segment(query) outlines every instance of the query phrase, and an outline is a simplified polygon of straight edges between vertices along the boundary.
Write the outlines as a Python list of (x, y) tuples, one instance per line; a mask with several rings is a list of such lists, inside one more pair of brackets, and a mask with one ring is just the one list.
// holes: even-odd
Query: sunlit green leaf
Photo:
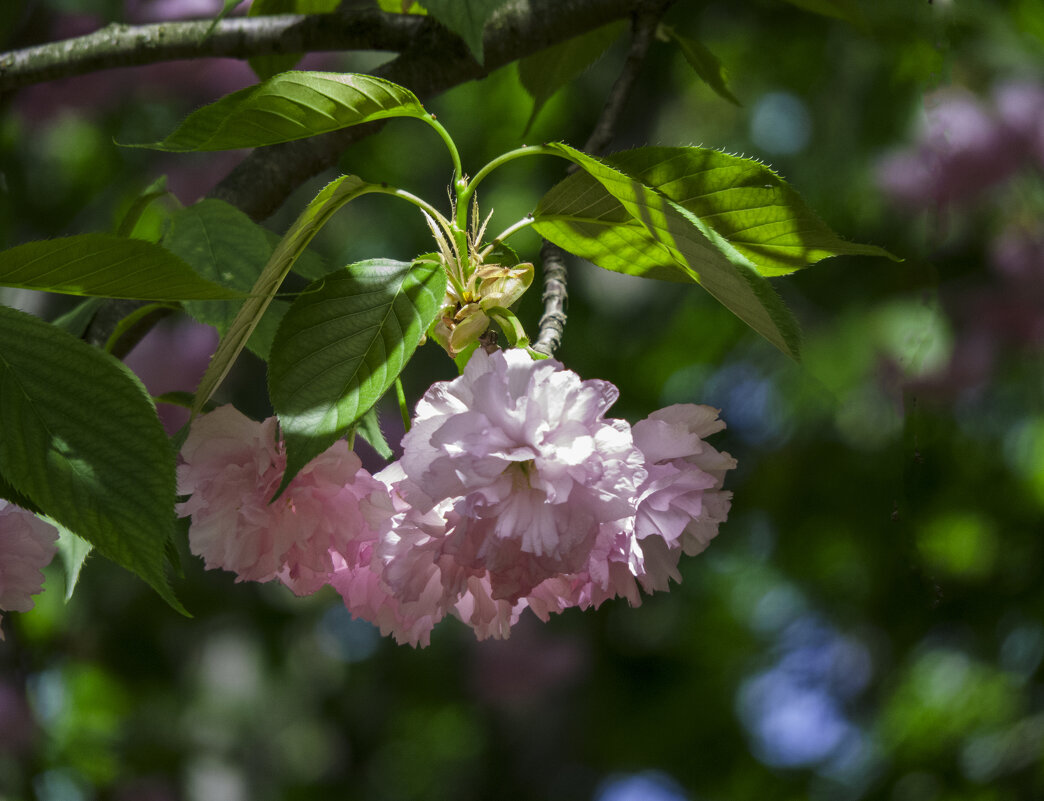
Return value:
[(253, 287), (250, 296), (240, 308), (221, 341), (199, 385), (193, 410), (197, 414), (230, 370), (233, 363), (256, 329), (290, 269), (316, 233), (339, 208), (351, 200), (378, 188), (353, 176), (342, 176), (324, 187), (305, 209), (275, 249)]
[(279, 418), (287, 450), (287, 467), (283, 487), (309, 461), (341, 437), (385, 393), (406, 364), (437, 314), (445, 294), (445, 273), (438, 263), (373, 260), (354, 264), (315, 283), (294, 302), (283, 321), (272, 348), (269, 375), (270, 398)]
[(346, 73), (311, 72), (284, 72), (256, 85), (233, 93), (190, 114), (173, 133), (159, 142), (128, 145), (172, 152), (208, 151), (256, 147), (295, 140), (376, 120), (398, 117), (423, 117), (426, 112), (412, 92), (389, 81), (372, 76)]
[(800, 338), (796, 321), (770, 285), (733, 246), (686, 209), (641, 182), (567, 146), (552, 145), (584, 170), (566, 179), (543, 197), (534, 214), (536, 230), (550, 241), (605, 268), (634, 275), (671, 280), (696, 281), (747, 324), (791, 357), (797, 358)]
[(0, 285), (48, 291), (65, 294), (144, 300), (171, 300), (241, 298), (241, 293), (201, 278), (183, 261), (158, 245), (140, 240), (102, 234), (83, 234), (52, 240), (31, 242), (0, 252)]
[(184, 611), (170, 589), (163, 571), (165, 547), (173, 533), (175, 489), (173, 453), (147, 393), (136, 377), (119, 361), (47, 323), (16, 310), (0, 307), (0, 471), (18, 491), (26, 495), (45, 513), (93, 545), (102, 554), (145, 579), (174, 608)]
[(423, 5), (433, 17), (463, 39), (479, 63), (483, 63), (483, 31), (488, 20), (498, 9), (506, 4), (509, 0), (425, 0)]
[(671, 40), (675, 42), (698, 77), (706, 83), (717, 95), (738, 106), (742, 105), (729, 88), (727, 82), (727, 72), (719, 59), (705, 46), (697, 40), (677, 34), (675, 30), (668, 26), (661, 26), (660, 30)]
[(378, 0), (378, 4), (381, 9), (386, 12), (403, 14), (407, 13), (412, 14), (426, 14), (424, 8), (415, 0)]
[(64, 566), (66, 579), (66, 601), (72, 598), (81, 570), (92, 548), (90, 543), (74, 534), (63, 526), (58, 525), (59, 536), (57, 543), (57, 550)]
[(140, 239), (151, 242), (158, 242), (162, 235), (164, 224), (169, 217), (170, 211), (180, 207), (180, 202), (167, 188), (167, 179), (165, 175), (157, 179), (141, 193), (133, 199), (117, 225), (116, 232), (118, 236)]
[(769, 167), (756, 161), (705, 148), (687, 147), (648, 147), (614, 154), (604, 160), (612, 166), (678, 203), (723, 237), (752, 262), (759, 273), (768, 277), (788, 274), (829, 257), (840, 255), (860, 255), (896, 258), (881, 248), (843, 240), (812, 212), (793, 188)]
[(548, 100), (558, 91), (581, 74), (603, 55), (606, 50), (626, 29), (626, 22), (618, 21), (565, 41), (521, 59), (518, 63), (518, 73), (521, 84), (534, 100), (534, 107), (522, 135), (527, 134), (540, 111)]

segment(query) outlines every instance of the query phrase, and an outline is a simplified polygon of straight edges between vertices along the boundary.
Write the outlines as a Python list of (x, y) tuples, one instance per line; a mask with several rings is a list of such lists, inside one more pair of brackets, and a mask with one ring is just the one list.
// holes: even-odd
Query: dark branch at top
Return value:
[(270, 54), (361, 49), (400, 52), (410, 47), (424, 18), (412, 15), (391, 14), (375, 9), (350, 9), (331, 14), (262, 16), (221, 20), (208, 37), (211, 20), (152, 24), (137, 26), (113, 24), (87, 35), (0, 54), (0, 93), (36, 83), (117, 67), (138, 66), (171, 60), (210, 57), (247, 58)]
[[(478, 65), (460, 39), (430, 18), (425, 18), (417, 28), (410, 47), (397, 58), (371, 73), (411, 89), (422, 101), (469, 81), (479, 79), (498, 68), (550, 46), (629, 15), (643, 5), (642, 0), (516, 0), (504, 6), (488, 23), (484, 38), (485, 65)], [(255, 149), (210, 194), (236, 206), (255, 219), (263, 219), (270, 215), (298, 185), (336, 164), (340, 155), (348, 146), (378, 130), (382, 122), (351, 128), (295, 142)]]

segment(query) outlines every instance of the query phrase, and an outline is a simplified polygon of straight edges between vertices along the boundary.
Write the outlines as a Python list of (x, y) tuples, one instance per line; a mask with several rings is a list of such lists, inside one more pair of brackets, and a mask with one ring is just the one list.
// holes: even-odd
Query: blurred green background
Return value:
[[(32, 613), (5, 616), (0, 656), (0, 800), (251, 799), (718, 801), (813, 799), (817, 801), (1027, 801), (1044, 798), (1044, 636), (1041, 533), (1044, 512), (1044, 6), (1037, 0), (883, 0), (879, 2), (714, 0), (678, 2), (666, 21), (722, 59), (741, 107), (727, 103), (698, 80), (678, 50), (661, 42), (651, 52), (612, 147), (698, 144), (758, 158), (777, 168), (832, 227), (848, 238), (885, 247), (905, 261), (839, 257), (775, 283), (805, 328), (804, 360), (792, 364), (697, 289), (643, 282), (571, 262), (569, 320), (559, 358), (584, 377), (609, 379), (622, 389), (614, 414), (634, 421), (671, 402), (718, 405), (730, 427), (713, 442), (740, 461), (725, 485), (736, 493), (730, 518), (706, 554), (682, 562), (683, 582), (631, 609), (623, 600), (540, 624), (527, 613), (507, 641), (478, 643), (456, 620), (441, 623), (424, 651), (398, 646), (349, 616), (332, 590), (300, 600), (278, 585), (239, 584), (189, 557), (175, 589), (195, 619), (179, 618), (140, 581), (101, 559), (90, 560), (69, 604), (57, 562)], [(238, 154), (163, 156), (112, 145), (163, 136), (192, 108), (253, 81), (245, 64), (212, 60), (115, 71), (33, 87), (0, 99), (0, 245), (112, 227), (137, 194), (162, 173), (184, 204), (196, 200), (237, 161)], [(473, 171), (503, 150), (551, 138), (582, 145), (626, 54), (624, 39), (543, 109), (526, 141), (521, 136), (532, 107), (512, 66), (430, 102)], [(1, 27), (8, 48), (86, 32), (110, 21), (149, 21), (217, 10), (204, 0), (6, 0)], [(452, 169), (441, 145), (423, 126), (400, 120), (343, 155), (342, 170), (402, 186), (439, 204)], [(315, 245), (335, 265), (378, 255), (406, 259), (432, 248), (422, 220), (407, 206), (377, 196), (353, 204), (326, 228)], [(529, 211), (563, 172), (559, 160), (527, 159), (499, 171), (479, 193), (496, 231)], [(225, 396), (256, 417), (267, 415), (263, 366), (246, 353)], [(432, 344), (418, 352), (404, 382), (411, 400), (455, 369)], [(376, 54), (325, 55), (305, 64), (360, 72), (380, 62)], [(53, 318), (64, 301), (6, 291), (2, 299)], [(267, 225), (281, 232), (323, 181), (303, 187)], [(525, 297), (519, 317), (535, 333), (540, 292)], [(164, 324), (167, 349), (185, 341), (176, 322)], [(536, 259), (537, 238), (527, 234), (515, 243)]]

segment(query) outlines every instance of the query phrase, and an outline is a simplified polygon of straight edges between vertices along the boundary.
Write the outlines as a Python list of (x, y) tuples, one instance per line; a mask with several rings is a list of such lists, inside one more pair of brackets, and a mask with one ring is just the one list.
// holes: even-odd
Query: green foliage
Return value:
[(291, 141), (372, 121), (396, 117), (425, 118), (426, 112), (412, 92), (391, 82), (369, 75), (315, 72), (285, 72), (270, 78), (257, 85), (233, 93), (190, 114), (175, 131), (162, 140), (154, 143), (127, 145), (173, 152), (206, 151), (255, 147)]
[(132, 201), (122, 216), (116, 230), (117, 235), (155, 242), (160, 239), (162, 232), (157, 229), (155, 214), (149, 214), (158, 200), (165, 200), (176, 207), (181, 205), (167, 189), (167, 176), (161, 176), (136, 197)]
[(743, 254), (684, 207), (635, 178), (564, 145), (550, 145), (584, 169), (557, 185), (543, 198), (534, 213), (535, 229), (550, 241), (607, 269), (645, 277), (697, 282), (737, 316), (792, 358), (798, 358), (799, 336), (797, 324), (776, 293)]
[(340, 207), (351, 200), (378, 188), (352, 176), (342, 176), (324, 187), (305, 209), (275, 249), (264, 269), (257, 279), (249, 297), (240, 308), (219, 345), (198, 388), (193, 411), (198, 413), (230, 370), (233, 363), (256, 329), (290, 269), (316, 233)]
[(98, 311), (105, 303), (105, 299), (100, 297), (91, 297), (83, 300), (67, 312), (52, 321), (53, 324), (75, 337), (82, 338)]
[(90, 543), (74, 534), (63, 526), (58, 526), (59, 537), (57, 543), (57, 550), (64, 566), (66, 581), (66, 600), (72, 599), (81, 571), (92, 548)]
[(658, 30), (660, 34), (677, 45), (697, 76), (722, 98), (738, 106), (742, 105), (729, 88), (727, 81), (727, 72), (719, 59), (704, 45), (698, 40), (680, 35), (671, 26), (661, 25)]
[(242, 294), (199, 277), (187, 264), (159, 246), (145, 241), (103, 234), (84, 234), (55, 240), (31, 242), (0, 252), (0, 285), (40, 290), (73, 295), (148, 300), (240, 298)]
[[(170, 229), (162, 241), (164, 246), (187, 263), (201, 276), (240, 291), (245, 295), (251, 290), (272, 254), (272, 247), (265, 231), (237, 209), (222, 201), (209, 199), (181, 210), (172, 216)], [(196, 301), (183, 304), (186, 311), (198, 321), (215, 327), (222, 336), (227, 332), (243, 304), (217, 301)], [(262, 359), (266, 358), (278, 324), (288, 305), (285, 301), (274, 300), (262, 316), (247, 343), (247, 347)]]
[(356, 424), (355, 433), (366, 441), (377, 453), (382, 459), (391, 460), (394, 455), (381, 428), (375, 405), (363, 414)]
[(384, 11), (392, 13), (405, 14), (425, 14), (425, 11), (416, 0), (377, 0), (380, 8)]
[(582, 35), (557, 44), (518, 61), (518, 73), (521, 84), (533, 99), (533, 109), (521, 136), (526, 136), (546, 102), (562, 88), (576, 78), (600, 58), (612, 43), (616, 41), (626, 29), (626, 22), (618, 21), (601, 27)]
[(4, 430), (0, 436), (0, 471), (17, 491), (29, 497), (39, 509), (93, 545), (101, 553), (146, 580), (173, 608), (184, 611), (169, 588), (163, 569), (166, 543), (173, 534), (174, 474), (173, 455), (149, 397), (135, 376), (115, 359), (48, 324), (16, 310), (0, 307), (0, 419)]
[(483, 31), (490, 17), (509, 0), (426, 0), (423, 4), (427, 11), (441, 23), (462, 38), (479, 63), (483, 63)]
[(292, 305), (280, 326), (271, 354), (268, 390), (279, 419), (287, 451), (287, 467), (280, 490), (285, 487), (306, 463), (341, 437), (378, 401), (399, 375), (439, 311), (446, 291), (446, 275), (439, 263), (427, 261), (408, 263), (379, 259), (354, 264), (311, 285)]

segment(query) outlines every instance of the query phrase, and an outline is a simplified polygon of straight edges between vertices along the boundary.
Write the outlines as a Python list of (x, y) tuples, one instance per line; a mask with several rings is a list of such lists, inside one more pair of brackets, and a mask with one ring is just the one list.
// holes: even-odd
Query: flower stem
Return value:
[(455, 185), (462, 189), (466, 182), (465, 181), (460, 156), (454, 141), (446, 129), (437, 120), (434, 114), (428, 113), (421, 118), (434, 129), (444, 141), (450, 153), (454, 167), (454, 179)]
[(458, 205), (467, 205), (477, 186), (483, 179), (500, 166), (520, 158), (533, 155), (547, 155), (562, 156), (560, 152), (542, 145), (536, 146), (526, 146), (504, 153), (497, 157), (481, 168), (463, 191), (458, 193)]
[(530, 214), (509, 226), (492, 240), (479, 254), (480, 258), (484, 260), (494, 248), (516, 232), (525, 228), (533, 224), (534, 220)]
[(410, 416), (402, 382), (400, 377), (396, 377), (395, 384), (396, 394), (400, 412), (403, 422), (405, 432), (409, 432), (411, 425)]

